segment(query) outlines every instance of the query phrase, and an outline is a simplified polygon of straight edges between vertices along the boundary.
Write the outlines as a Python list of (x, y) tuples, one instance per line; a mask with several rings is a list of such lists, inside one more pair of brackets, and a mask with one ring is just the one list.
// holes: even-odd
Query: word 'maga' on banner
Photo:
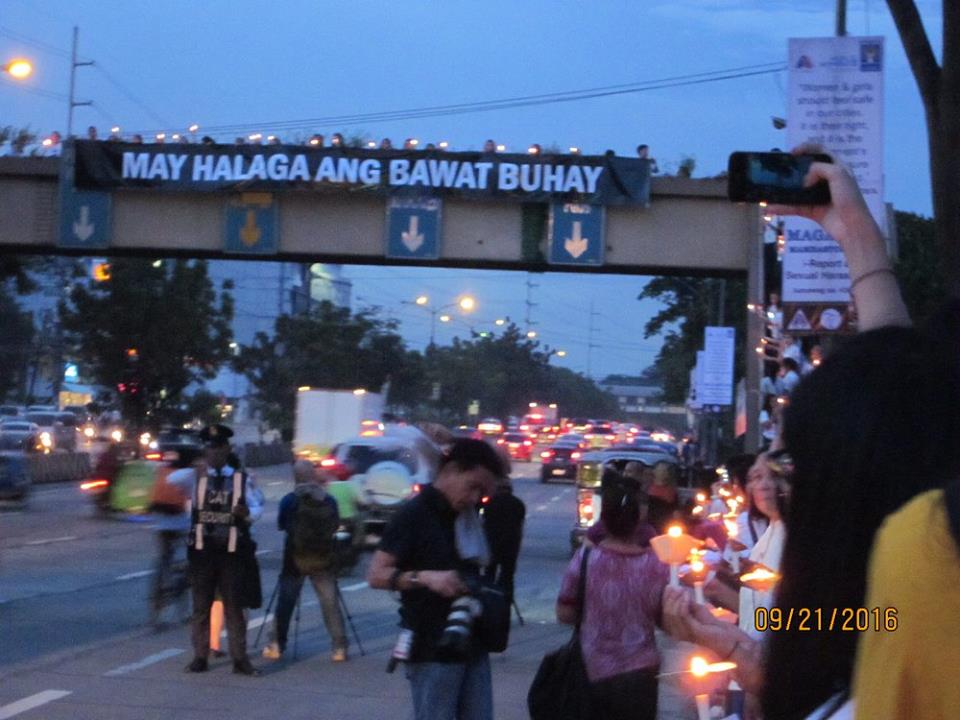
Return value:
[(648, 205), (650, 193), (649, 163), (643, 159), (609, 157), (502, 155), (472, 152), (396, 151), (288, 146), (139, 145), (102, 141), (76, 141), (75, 187), (79, 189), (144, 189), (186, 191), (274, 191), (302, 189), (338, 192), (349, 191), (391, 195), (406, 189), (453, 196), (526, 201), (569, 200), (607, 205)]
[[(831, 37), (789, 39), (788, 118), (788, 146), (794, 147), (803, 143), (818, 143), (853, 172), (874, 218), (882, 230), (886, 224), (883, 175), (883, 77), (884, 45), (882, 37)], [(784, 227), (786, 243), (784, 259), (782, 298), (784, 302), (846, 303), (849, 298), (850, 279), (845, 259), (835, 240), (814, 222), (796, 217), (786, 217)]]

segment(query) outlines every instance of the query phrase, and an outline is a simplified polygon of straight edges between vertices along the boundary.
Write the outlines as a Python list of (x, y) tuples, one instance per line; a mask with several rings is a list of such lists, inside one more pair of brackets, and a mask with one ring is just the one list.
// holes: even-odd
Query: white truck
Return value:
[(383, 397), (379, 394), (359, 390), (334, 390), (305, 388), (298, 389), (295, 413), (294, 454), (315, 461), (326, 456), (336, 444), (359, 435), (382, 435)]

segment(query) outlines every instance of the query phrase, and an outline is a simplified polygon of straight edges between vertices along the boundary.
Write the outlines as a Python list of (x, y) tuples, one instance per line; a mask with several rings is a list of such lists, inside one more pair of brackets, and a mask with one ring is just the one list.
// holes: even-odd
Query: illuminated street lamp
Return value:
[(556, 353), (557, 357), (562, 357), (560, 358), (566, 357), (567, 353), (565, 350), (558, 350)]
[(24, 80), (33, 74), (33, 66), (30, 61), (22, 58), (15, 58), (6, 63), (3, 67), (4, 72), (5, 72), (15, 79), (20, 80)]
[[(435, 330), (438, 314), (445, 310), (452, 308), (458, 308), (465, 313), (471, 313), (476, 307), (476, 302), (475, 298), (469, 295), (463, 295), (457, 301), (445, 304), (435, 308), (430, 306), (430, 300), (427, 295), (423, 294), (416, 297), (414, 301), (401, 301), (402, 303), (412, 305), (423, 308), (431, 314), (431, 323), (430, 346), (435, 345)], [(450, 322), (452, 318), (449, 314), (445, 313), (439, 315), (440, 321), (444, 323)]]

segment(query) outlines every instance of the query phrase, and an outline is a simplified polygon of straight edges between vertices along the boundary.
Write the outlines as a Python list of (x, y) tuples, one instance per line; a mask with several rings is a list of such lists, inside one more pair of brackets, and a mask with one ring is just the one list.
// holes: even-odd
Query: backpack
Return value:
[(309, 575), (331, 569), (335, 563), (336, 534), (339, 524), (336, 505), (328, 495), (319, 501), (309, 494), (298, 495), (291, 536), (291, 547), (294, 563), (302, 574)]

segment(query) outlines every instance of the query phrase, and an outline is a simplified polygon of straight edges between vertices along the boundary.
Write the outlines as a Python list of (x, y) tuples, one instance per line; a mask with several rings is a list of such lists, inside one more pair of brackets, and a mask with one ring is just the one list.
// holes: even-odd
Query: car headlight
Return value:
[(88, 426), (83, 429), (83, 433), (85, 437), (93, 439), (95, 432), (94, 427)]
[(121, 442), (123, 438), (123, 434), (121, 430), (118, 429), (111, 432), (111, 438), (116, 442)]
[(52, 437), (50, 433), (45, 431), (40, 434), (40, 441), (44, 448), (52, 448)]

